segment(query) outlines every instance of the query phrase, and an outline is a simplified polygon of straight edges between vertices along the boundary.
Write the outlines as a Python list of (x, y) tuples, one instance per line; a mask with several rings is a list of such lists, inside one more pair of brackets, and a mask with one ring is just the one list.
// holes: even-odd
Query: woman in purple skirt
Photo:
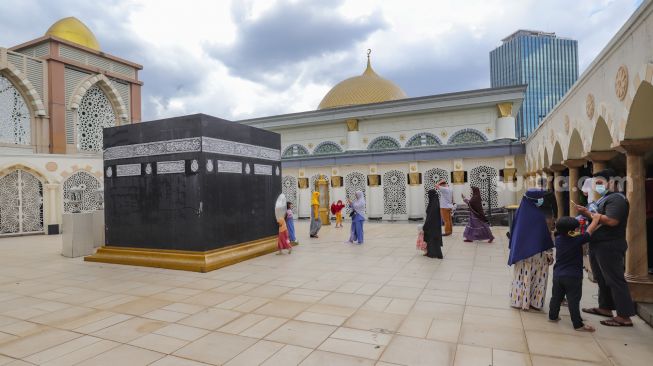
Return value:
[(468, 200), (463, 193), (462, 198), (468, 205), (470, 212), (469, 221), (464, 231), (463, 236), (465, 242), (471, 242), (475, 240), (488, 240), (488, 243), (493, 243), (494, 237), (489, 226), (489, 222), (484, 213), (482, 204), (482, 200), (479, 188), (472, 186), (471, 188), (472, 194), (471, 198)]

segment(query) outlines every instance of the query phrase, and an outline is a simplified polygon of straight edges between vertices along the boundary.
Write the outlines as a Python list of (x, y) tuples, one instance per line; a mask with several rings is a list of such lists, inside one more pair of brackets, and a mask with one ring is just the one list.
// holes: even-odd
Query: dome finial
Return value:
[(372, 67), (371, 66), (370, 55), (372, 51), (372, 50), (368, 48), (367, 51), (367, 64), (366, 69), (364, 72), (364, 74), (369, 73), (373, 73)]

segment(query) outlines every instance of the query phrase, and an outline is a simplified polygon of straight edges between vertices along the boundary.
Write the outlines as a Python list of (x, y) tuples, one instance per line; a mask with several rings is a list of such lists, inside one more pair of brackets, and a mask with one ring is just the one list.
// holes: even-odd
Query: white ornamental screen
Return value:
[(92, 175), (85, 171), (78, 171), (68, 177), (63, 183), (64, 212), (73, 212), (74, 204), (70, 202), (71, 196), (71, 189), (76, 188), (81, 190), (81, 212), (96, 211), (102, 203), (98, 191), (101, 187), (99, 180)]
[(18, 169), (0, 178), (0, 235), (7, 234), (38, 233), (43, 231), (43, 190), (42, 183), (34, 176), (28, 172)]
[(78, 149), (84, 151), (101, 151), (103, 146), (103, 128), (115, 126), (116, 117), (110, 102), (104, 92), (95, 84), (85, 93), (80, 102), (78, 112)]
[(387, 172), (383, 176), (384, 208), (384, 214), (389, 215), (397, 215), (406, 214), (406, 174), (397, 170), (392, 170)]
[(18, 91), (8, 79), (0, 74), (0, 143), (28, 145), (31, 143), (31, 139), (30, 114), (24, 99)]

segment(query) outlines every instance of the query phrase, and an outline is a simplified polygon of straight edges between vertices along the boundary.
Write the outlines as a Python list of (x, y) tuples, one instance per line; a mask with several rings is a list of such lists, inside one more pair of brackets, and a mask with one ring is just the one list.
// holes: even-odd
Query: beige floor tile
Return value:
[(177, 351), (173, 355), (210, 364), (224, 364), (258, 341), (256, 339), (223, 333), (213, 332), (191, 343)]
[(219, 329), (220, 332), (235, 334), (238, 334), (253, 326), (261, 321), (266, 318), (265, 316), (256, 314), (247, 314), (227, 324)]
[(102, 341), (102, 339), (89, 336), (82, 336), (48, 349), (24, 358), (24, 360), (39, 365), (58, 358), (70, 353)]
[(165, 357), (158, 360), (149, 366), (207, 366), (210, 364), (203, 363), (182, 358), (174, 356), (169, 355)]
[(493, 351), (493, 361), (492, 366), (531, 366), (531, 362), (529, 354), (495, 349)]
[(608, 357), (619, 365), (627, 366), (630, 365), (637, 365), (645, 360), (653, 361), (653, 348), (650, 344), (633, 342), (628, 342), (626, 343), (622, 340), (616, 340), (598, 339), (598, 342), (605, 351)]
[(173, 303), (169, 305), (162, 308), (162, 310), (166, 310), (171, 311), (188, 314), (191, 315), (196, 313), (204, 309), (205, 308), (204, 306), (182, 303)]
[(356, 294), (351, 294), (334, 292), (320, 300), (320, 303), (329, 305), (358, 308), (370, 297), (369, 296)]
[(331, 366), (335, 365), (342, 366), (370, 366), (374, 365), (374, 361), (362, 358), (321, 351), (314, 351), (299, 365), (304, 366)]
[(240, 333), (240, 335), (249, 337), (258, 338), (262, 338), (264, 337), (288, 321), (288, 319), (272, 317), (267, 317), (251, 327)]
[(279, 297), (293, 289), (289, 287), (269, 285), (262, 285), (246, 292), (247, 296), (257, 297), (270, 298), (274, 299)]
[(374, 330), (395, 332), (398, 329), (402, 322), (404, 317), (400, 315), (371, 311), (359, 310), (350, 317), (344, 324), (346, 327), (367, 330)]
[(294, 320), (297, 320), (316, 323), (330, 325), (338, 326), (342, 324), (348, 317), (327, 314), (308, 312), (310, 311), (305, 311), (297, 316)]
[(99, 341), (87, 346), (65, 354), (61, 356), (41, 364), (43, 366), (66, 366), (73, 365), (98, 355), (107, 351), (120, 345), (120, 343), (106, 340), (101, 340)]
[(268, 335), (265, 339), (277, 342), (311, 348), (315, 348), (323, 342), (337, 327), (332, 326), (298, 321), (289, 321)]
[(352, 341), (370, 344), (375, 345), (381, 345), (385, 346), (389, 344), (390, 340), (392, 339), (392, 335), (349, 328), (340, 327), (329, 337), (339, 339)]
[(403, 287), (386, 285), (381, 288), (376, 294), (378, 296), (397, 298), (410, 299), (414, 300), (419, 297), (423, 290), (420, 288)]
[(140, 298), (114, 307), (109, 310), (116, 313), (121, 313), (133, 315), (141, 315), (157, 309), (161, 308), (170, 304), (171, 303), (167, 301), (148, 298)]
[(283, 348), (284, 344), (261, 340), (255, 344), (242, 352), (225, 364), (225, 366), (242, 366), (259, 365), (270, 357), (282, 348)]
[(167, 310), (159, 309), (142, 315), (142, 317), (150, 319), (168, 322), (176, 322), (189, 316), (188, 314)]
[(392, 298), (388, 297), (374, 296), (369, 299), (361, 308), (363, 310), (367, 310), (383, 312), (390, 304), (393, 300)]
[(0, 345), (0, 353), (15, 358), (23, 358), (69, 341), (81, 336), (81, 334), (50, 328), (26, 337), (15, 339)]
[(453, 304), (439, 303), (423, 301), (418, 300), (411, 311), (411, 315), (424, 316), (441, 319), (456, 320), (462, 320), (465, 308), (464, 306)]
[(288, 318), (292, 318), (296, 316), (310, 306), (310, 304), (300, 302), (277, 300), (273, 300), (263, 306), (259, 308), (254, 311), (255, 313), (265, 315), (277, 317)]
[(188, 317), (178, 322), (180, 324), (187, 325), (210, 330), (215, 330), (237, 318), (243, 314), (235, 311), (211, 308), (209, 308)]
[(187, 298), (182, 301), (185, 303), (206, 306), (213, 306), (220, 303), (224, 302), (236, 296), (237, 295), (232, 294), (220, 293), (212, 291), (207, 291)]
[(89, 334), (122, 322), (134, 317), (130, 315), (120, 314), (116, 314), (100, 320), (82, 326), (74, 329), (76, 332)]
[(312, 351), (312, 349), (308, 348), (291, 345), (286, 345), (260, 365), (265, 366), (293, 366), (297, 365), (305, 359)]
[(355, 308), (330, 305), (322, 304), (316, 304), (309, 307), (307, 311), (315, 313), (327, 314), (332, 315), (347, 317), (351, 316), (356, 310)]
[(381, 353), (385, 350), (385, 346), (358, 342), (334, 338), (328, 338), (319, 346), (319, 350), (352, 356), (376, 360), (380, 357)]
[(405, 315), (409, 314), (415, 302), (414, 300), (402, 299), (393, 299), (390, 303), (385, 309), (384, 311), (388, 313), (398, 314)]
[(117, 324), (100, 330), (91, 334), (94, 336), (118, 342), (125, 343), (133, 340), (142, 336), (153, 332), (167, 325), (166, 323), (142, 318), (133, 318)]
[(533, 331), (526, 331), (526, 336), (528, 340), (528, 347), (531, 353), (540, 355), (596, 362), (606, 362), (607, 360), (605, 356), (595, 340), (591, 337), (583, 337), (572, 335)]
[(448, 366), (453, 364), (455, 351), (455, 344), (443, 342), (400, 336), (395, 336), (381, 357), (381, 361), (403, 365), (419, 366), (423, 365), (426, 366), (439, 365)]
[(397, 334), (414, 337), (421, 338), (425, 338), (427, 335), (431, 326), (432, 318), (428, 317), (414, 316), (410, 315), (406, 317), (398, 330)]
[(577, 360), (556, 358), (536, 355), (532, 355), (532, 366), (587, 366), (607, 366), (610, 364), (602, 363), (597, 363)]
[(164, 354), (124, 344), (81, 362), (76, 365), (83, 366), (135, 366), (148, 365), (157, 360), (165, 356)]
[(461, 322), (455, 320), (439, 319), (434, 319), (430, 325), (426, 338), (434, 340), (442, 341), (446, 342), (457, 343), (459, 339), (461, 327)]
[(463, 324), (461, 328), (460, 343), (468, 345), (482, 346), (512, 351), (519, 352), (528, 352), (526, 341), (523, 330), (514, 328), (493, 326), (481, 324)]
[(188, 341), (193, 341), (200, 338), (211, 332), (209, 330), (187, 326), (179, 324), (171, 324), (158, 329), (152, 333), (157, 334), (176, 338), (181, 340)]
[(488, 365), (492, 365), (493, 360), (492, 355), (492, 349), (490, 348), (458, 344), (455, 356), (454, 366), (469, 366)]
[(166, 354), (170, 354), (184, 346), (189, 342), (180, 339), (158, 334), (151, 333), (141, 337), (129, 342), (129, 344), (139, 347), (162, 353)]

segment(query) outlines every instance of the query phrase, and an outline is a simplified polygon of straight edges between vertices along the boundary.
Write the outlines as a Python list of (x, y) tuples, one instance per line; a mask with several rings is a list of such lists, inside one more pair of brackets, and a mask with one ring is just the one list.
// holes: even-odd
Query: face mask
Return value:
[(599, 195), (603, 196), (606, 192), (607, 189), (606, 189), (605, 185), (597, 185), (595, 186), (595, 190)]
[(542, 206), (544, 202), (544, 198), (538, 198), (535, 204), (536, 204), (537, 208), (538, 207)]

